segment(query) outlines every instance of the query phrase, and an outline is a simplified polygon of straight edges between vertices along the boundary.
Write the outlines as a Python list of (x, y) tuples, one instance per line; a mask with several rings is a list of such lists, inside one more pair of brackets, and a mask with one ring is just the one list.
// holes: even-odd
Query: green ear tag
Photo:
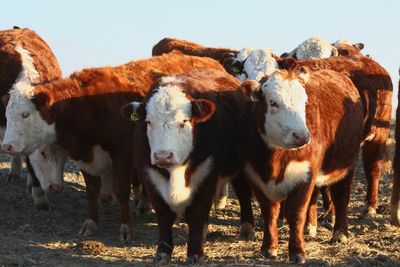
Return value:
[(232, 67), (232, 71), (235, 73), (240, 73), (241, 72), (239, 68), (237, 67)]
[(133, 121), (138, 121), (140, 120), (140, 116), (138, 112), (132, 112), (130, 116), (130, 120)]

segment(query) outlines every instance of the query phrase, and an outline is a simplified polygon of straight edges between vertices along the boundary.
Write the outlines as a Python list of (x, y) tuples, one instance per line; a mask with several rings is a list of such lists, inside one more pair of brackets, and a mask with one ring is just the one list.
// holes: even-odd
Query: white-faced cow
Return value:
[[(8, 103), (9, 91), (23, 90), (30, 85), (48, 82), (56, 79), (61, 78), (61, 73), (57, 60), (48, 45), (34, 32), (28, 29), (21, 29), (15, 27), (11, 30), (0, 31), (0, 95), (3, 103), (0, 107), (0, 117), (1, 139), (3, 139), (6, 124), (5, 107)], [(39, 207), (48, 208), (48, 202), (43, 191), (58, 192), (62, 189), (63, 170), (66, 157), (62, 151), (58, 151), (52, 147), (43, 146), (29, 155), (27, 160), (28, 170), (28, 177), (27, 190), (32, 191), (35, 207)], [(12, 177), (19, 176), (21, 168), (21, 160), (20, 156), (13, 156), (10, 173), (8, 180)], [(29, 165), (31, 161), (34, 166)]]
[(293, 57), (299, 60), (320, 59), (328, 58), (332, 56), (338, 56), (338, 50), (335, 46), (330, 44), (324, 40), (319, 37), (313, 37), (306, 40), (293, 50), (292, 52), (281, 55), (284, 57), (288, 56)]
[[(350, 193), (350, 187), (362, 138), (364, 125), (364, 111), (358, 91), (349, 78), (334, 71), (324, 70), (307, 73), (305, 68), (295, 69), (279, 70), (269, 77), (254, 94), (253, 99), (257, 99), (252, 110), (243, 119), (240, 138), (241, 153), (246, 162), (245, 171), (252, 183), (254, 192), (260, 204), (264, 220), (264, 236), (261, 252), (267, 257), (276, 258), (278, 247), (278, 233), (277, 224), (280, 202), (285, 200), (285, 211), (290, 229), (289, 248), (289, 260), (296, 263), (305, 263), (304, 237), (303, 233), (308, 205), (315, 186), (331, 185), (332, 195), (337, 217), (334, 227), (333, 239), (344, 239), (347, 235), (347, 209)], [(288, 136), (284, 143), (280, 142), (279, 136)], [(284, 146), (288, 149), (279, 149)]]
[(87, 69), (73, 74), (68, 78), (37, 86), (24, 90), (13, 90), (7, 108), (7, 128), (3, 145), (9, 153), (29, 153), (42, 146), (57, 143), (66, 150), (68, 155), (77, 162), (84, 176), (88, 198), (88, 214), (80, 232), (85, 235), (92, 235), (96, 233), (99, 219), (97, 207), (97, 200), (99, 196), (101, 183), (99, 177), (108, 173), (112, 173), (112, 190), (120, 204), (120, 238), (125, 239), (132, 239), (134, 230), (129, 207), (129, 201), (131, 180), (135, 173), (133, 159), (134, 146), (132, 137), (134, 126), (129, 124), (118, 112), (121, 106), (129, 102), (141, 100), (155, 79), (163, 75), (174, 75), (186, 72), (195, 68), (208, 68), (218, 70), (223, 70), (222, 66), (214, 59), (187, 56), (177, 52), (144, 60), (133, 61), (122, 66)]
[[(157, 215), (159, 228), (159, 241), (155, 260), (156, 264), (169, 262), (173, 250), (172, 227), (176, 219), (183, 218), (189, 226), (189, 234), (187, 259), (189, 263), (202, 263), (204, 259), (204, 244), (211, 204), (218, 185), (221, 181), (237, 176), (234, 180), (240, 184), (247, 185), (241, 174), (241, 162), (236, 152), (236, 134), (238, 130), (239, 115), (248, 103), (248, 98), (239, 88), (239, 81), (224, 71), (218, 71), (206, 69), (197, 69), (182, 75), (165, 77), (155, 83), (142, 103), (134, 102), (123, 107), (122, 112), (128, 117), (132, 118), (137, 126), (135, 134), (137, 164), (145, 187)], [(242, 227), (253, 223), (242, 221)], [(239, 201), (243, 197), (238, 195)]]

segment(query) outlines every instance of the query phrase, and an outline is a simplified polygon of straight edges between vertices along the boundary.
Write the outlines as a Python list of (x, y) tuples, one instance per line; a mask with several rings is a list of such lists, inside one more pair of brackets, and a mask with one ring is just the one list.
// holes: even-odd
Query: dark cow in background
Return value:
[[(120, 237), (125, 240), (133, 238), (134, 231), (129, 206), (129, 200), (131, 188), (131, 180), (135, 173), (133, 158), (134, 145), (132, 137), (134, 126), (128, 123), (118, 112), (121, 106), (132, 101), (141, 101), (155, 79), (164, 75), (174, 75), (184, 73), (195, 68), (205, 68), (217, 70), (223, 70), (220, 64), (213, 59), (187, 56), (177, 52), (144, 60), (136, 60), (122, 66), (87, 69), (74, 73), (70, 77), (30, 88), (29, 94), (19, 91), (12, 91), (7, 109), (7, 128), (3, 145), (9, 153), (21, 153), (26, 154), (39, 147), (57, 142), (61, 147), (65, 149), (70, 157), (76, 161), (84, 176), (88, 198), (88, 211), (87, 218), (81, 228), (81, 233), (85, 235), (92, 235), (96, 233), (99, 220), (97, 205), (101, 184), (100, 177), (107, 173), (113, 179), (110, 183), (113, 187), (113, 191), (120, 205)], [(30, 114), (25, 120), (21, 115), (25, 113)]]
[[(188, 263), (202, 263), (204, 259), (204, 242), (207, 229), (209, 213), (214, 195), (220, 182), (234, 177), (233, 182), (234, 188), (238, 188), (237, 192), (240, 203), (244, 199), (250, 204), (251, 191), (247, 190), (247, 194), (241, 195), (247, 184), (241, 174), (241, 164), (236, 152), (236, 134), (238, 130), (239, 115), (248, 103), (248, 99), (242, 91), (238, 90), (239, 82), (221, 68), (221, 70), (200, 69), (178, 76), (164, 77), (154, 84), (142, 103), (134, 102), (123, 107), (122, 111), (126, 117), (133, 119), (137, 125), (135, 135), (136, 149), (135, 153), (139, 171), (152, 204), (157, 214), (159, 229), (159, 241), (155, 260), (156, 264), (169, 262), (173, 251), (172, 226), (177, 219), (183, 218), (189, 226), (187, 257)], [(252, 215), (242, 220), (242, 225), (253, 225)]]
[[(393, 163), (393, 184), (391, 200), (391, 223), (396, 226), (400, 227), (400, 106), (399, 103), (396, 112), (396, 116), (395, 137), (395, 149)], [(400, 101), (400, 81), (399, 79), (398, 88), (398, 104)], [(399, 76), (400, 74), (400, 68), (399, 70)]]
[[(26, 28), (22, 29), (14, 26), (14, 29), (0, 31), (0, 96), (4, 105), (0, 105), (0, 117), (1, 139), (3, 139), (6, 125), (5, 107), (7, 104), (10, 90), (24, 90), (24, 87), (36, 84), (48, 82), (62, 77), (59, 65), (55, 56), (44, 40), (31, 30)], [(63, 186), (63, 170), (66, 159), (66, 154), (55, 145), (38, 148), (29, 156), (27, 161), (28, 171), (28, 178), (27, 189), (32, 192), (35, 207), (48, 209), (49, 205), (44, 191), (59, 192)], [(12, 177), (16, 177), (20, 176), (21, 168), (21, 156), (12, 156), (11, 169), (7, 179), (9, 181)]]
[[(276, 258), (278, 247), (278, 235), (277, 220), (281, 201), (285, 199), (285, 213), (290, 228), (289, 249), (290, 262), (305, 263), (304, 237), (303, 233), (308, 205), (316, 185), (331, 185), (332, 195), (337, 217), (334, 227), (333, 240), (344, 240), (347, 235), (347, 209), (350, 193), (350, 189), (364, 128), (364, 111), (358, 91), (348, 77), (331, 70), (314, 71), (309, 73), (304, 68), (298, 69), (292, 66), (287, 70), (277, 70), (260, 88), (255, 90), (253, 99), (258, 99), (254, 106), (243, 119), (242, 132), (239, 140), (245, 140), (240, 144), (243, 158), (247, 161), (245, 170), (253, 186), (253, 190), (260, 204), (264, 221), (264, 236), (261, 253), (270, 258)], [(303, 132), (293, 131), (293, 125), (299, 125), (306, 122)], [(278, 142), (281, 135), (289, 137), (285, 143)], [(284, 146), (288, 149), (279, 149)]]

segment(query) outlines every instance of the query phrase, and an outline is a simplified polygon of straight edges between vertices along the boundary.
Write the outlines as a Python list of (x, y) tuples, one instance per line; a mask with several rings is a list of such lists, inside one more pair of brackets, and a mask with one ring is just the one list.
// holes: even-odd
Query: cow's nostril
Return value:
[(3, 144), (2, 146), (2, 150), (6, 152), (10, 152), (12, 148), (13, 147), (9, 144)]
[(168, 160), (171, 160), (173, 158), (173, 154), (171, 153), (169, 153), (169, 155), (167, 157)]

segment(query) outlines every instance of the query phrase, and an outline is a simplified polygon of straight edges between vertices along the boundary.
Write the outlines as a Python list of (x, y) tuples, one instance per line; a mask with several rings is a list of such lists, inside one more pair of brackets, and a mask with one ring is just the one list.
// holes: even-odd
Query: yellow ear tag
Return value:
[(232, 67), (232, 71), (235, 73), (240, 73), (241, 72), (239, 68), (237, 67)]
[(138, 112), (132, 112), (130, 116), (130, 120), (133, 121), (138, 121), (140, 120), (140, 116)]

